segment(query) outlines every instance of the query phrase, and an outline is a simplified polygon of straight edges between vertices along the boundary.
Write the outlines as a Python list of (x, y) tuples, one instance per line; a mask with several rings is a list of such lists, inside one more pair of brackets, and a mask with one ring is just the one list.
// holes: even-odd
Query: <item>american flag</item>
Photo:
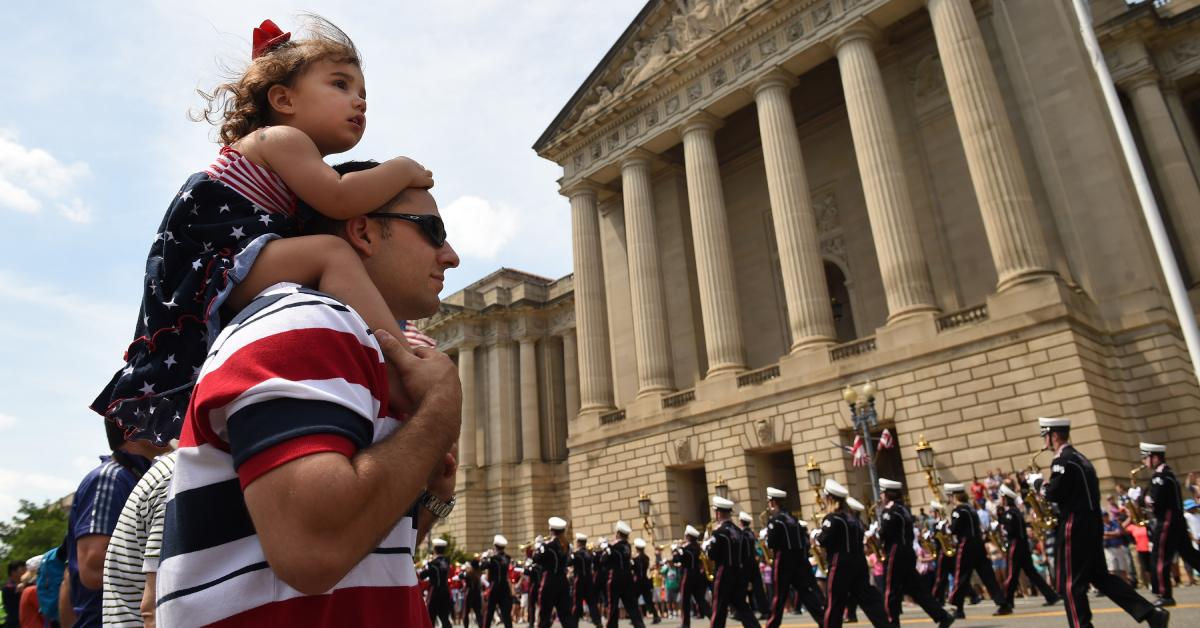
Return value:
[(861, 436), (856, 435), (855, 439), (851, 448), (852, 460), (853, 466), (865, 466), (867, 463), (867, 454), (864, 442)]
[(895, 439), (890, 430), (885, 428), (882, 432), (879, 441), (879, 447), (881, 450), (890, 448), (895, 445)]
[(410, 321), (403, 320), (399, 322), (403, 333), (408, 343), (413, 347), (424, 347), (436, 349), (436, 341), (432, 338), (422, 332), (414, 325)]

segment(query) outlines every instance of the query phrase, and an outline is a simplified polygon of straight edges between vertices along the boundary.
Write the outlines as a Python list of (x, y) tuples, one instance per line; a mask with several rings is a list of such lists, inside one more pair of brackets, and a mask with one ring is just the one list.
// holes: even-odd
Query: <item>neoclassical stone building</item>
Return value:
[[(880, 425), (895, 434), (899, 446), (879, 453), (880, 474), (905, 481), (913, 504), (931, 499), (914, 448), (921, 434), (934, 446), (942, 479), (967, 480), (991, 469), (1024, 469), (1039, 446), (1037, 415), (1072, 416), (1075, 440), (1108, 483), (1128, 476), (1139, 438), (1168, 443), (1176, 469), (1200, 467), (1200, 395), (1116, 138), (1067, 0), (650, 0), (534, 145), (539, 155), (562, 166), (561, 190), (571, 210), (575, 273), (555, 281), (504, 269), (449, 298), (441, 314), (420, 324), (457, 358), (465, 391), (459, 509), (447, 526), (471, 547), (484, 547), (496, 531), (522, 543), (543, 529), (547, 515), (564, 514), (583, 532), (606, 535), (617, 517), (640, 523), (638, 496), (650, 499), (654, 537), (678, 536), (684, 524), (706, 520), (706, 497), (722, 482), (744, 511), (763, 511), (767, 483), (789, 489), (807, 515), (814, 500), (805, 480), (809, 457), (864, 498), (870, 485), (843, 449), (855, 436), (841, 392), (848, 384), (875, 381)], [(1129, 6), (1122, 0), (1091, 0), (1093, 20), (1145, 158), (1189, 286), (1200, 280), (1200, 150), (1194, 125), (1200, 110), (1200, 12), (1190, 0)]]

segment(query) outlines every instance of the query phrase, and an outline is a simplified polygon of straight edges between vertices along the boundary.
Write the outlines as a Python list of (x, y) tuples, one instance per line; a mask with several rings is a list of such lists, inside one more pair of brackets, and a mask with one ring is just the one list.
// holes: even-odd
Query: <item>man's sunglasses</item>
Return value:
[(420, 215), (384, 212), (366, 213), (366, 217), (389, 219), (396, 219), (414, 223), (419, 226), (434, 247), (439, 249), (446, 243), (446, 232), (444, 223), (441, 217), (436, 215)]

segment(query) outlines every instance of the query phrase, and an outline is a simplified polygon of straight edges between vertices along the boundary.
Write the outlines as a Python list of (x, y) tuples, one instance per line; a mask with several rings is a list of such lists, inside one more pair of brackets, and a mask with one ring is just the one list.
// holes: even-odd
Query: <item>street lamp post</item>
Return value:
[(933, 447), (925, 440), (923, 434), (921, 434), (916, 448), (919, 465), (926, 475), (927, 484), (932, 494), (932, 499), (938, 498), (938, 483), (936, 479), (935, 462), (935, 455)]
[(823, 472), (820, 466), (815, 461), (814, 457), (810, 455), (808, 461), (806, 468), (807, 477), (810, 488), (813, 490), (815, 498), (814, 509), (814, 520), (821, 509), (822, 496), (821, 495), (821, 488), (823, 481)]
[[(843, 390), (843, 399), (848, 404), (855, 429), (861, 430), (867, 457), (867, 462), (871, 483), (871, 491), (874, 503), (879, 504), (878, 478), (875, 463), (875, 451), (871, 436), (870, 430), (878, 424), (878, 419), (875, 407), (875, 401), (876, 387), (871, 381), (867, 381), (858, 392), (849, 385)], [(866, 398), (866, 402), (859, 402), (859, 394)]]
[(723, 499), (728, 499), (729, 487), (722, 475), (718, 475), (718, 479), (717, 484), (713, 487), (717, 496)]
[(643, 530), (647, 536), (651, 545), (653, 546), (654, 539), (653, 524), (650, 518), (651, 508), (651, 500), (643, 489), (640, 493), (638, 504), (639, 511), (643, 519)]

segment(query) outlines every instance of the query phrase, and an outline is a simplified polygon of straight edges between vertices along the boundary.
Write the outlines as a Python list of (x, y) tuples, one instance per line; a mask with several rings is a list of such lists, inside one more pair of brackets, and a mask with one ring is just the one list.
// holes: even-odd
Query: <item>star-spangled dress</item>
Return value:
[(245, 278), (262, 247), (273, 239), (297, 234), (308, 212), (277, 174), (247, 158), (233, 148), (224, 147), (210, 167), (189, 177), (172, 201), (152, 245), (146, 267), (143, 298), (133, 340), (126, 350), (124, 365), (89, 407), (125, 428), (129, 437), (163, 444), (178, 436), (194, 383), (211, 343), (232, 313), (220, 310), (235, 285)]

